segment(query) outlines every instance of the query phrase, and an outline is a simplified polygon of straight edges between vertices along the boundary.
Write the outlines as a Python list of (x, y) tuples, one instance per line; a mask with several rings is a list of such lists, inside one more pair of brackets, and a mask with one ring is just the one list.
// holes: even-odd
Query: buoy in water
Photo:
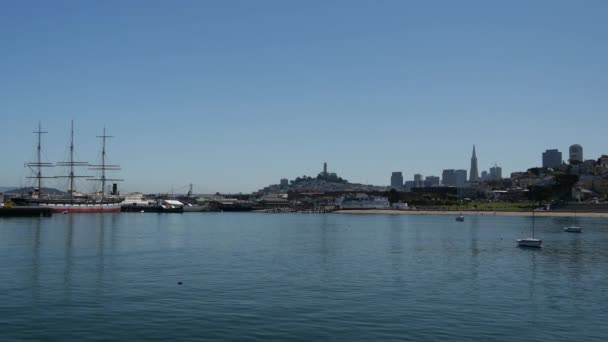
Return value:
[(184, 284), (180, 281), (176, 284), (180, 285)]

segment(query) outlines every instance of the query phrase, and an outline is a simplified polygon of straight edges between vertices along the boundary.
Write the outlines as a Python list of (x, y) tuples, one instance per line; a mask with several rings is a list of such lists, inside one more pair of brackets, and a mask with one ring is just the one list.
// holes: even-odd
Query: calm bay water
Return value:
[(530, 235), (530, 217), (469, 216), (464, 223), (455, 222), (452, 216), (327, 215), (233, 213), (135, 214), (57, 215), (51, 218), (0, 219), (0, 340), (19, 340), (271, 340), (498, 340), (604, 341), (608, 339), (608, 220), (580, 218), (578, 223), (585, 229), (580, 235), (560, 231), (570, 220), (562, 218), (537, 218), (537, 235), (545, 241), (543, 250), (517, 249), (514, 239)]

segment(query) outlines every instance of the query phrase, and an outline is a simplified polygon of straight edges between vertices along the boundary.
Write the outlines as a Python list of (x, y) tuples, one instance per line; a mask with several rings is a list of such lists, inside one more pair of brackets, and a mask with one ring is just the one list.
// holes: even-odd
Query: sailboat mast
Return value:
[(71, 135), (70, 150), (69, 167), (70, 173), (69, 171), (70, 191), (70, 199), (73, 200), (74, 188), (74, 136), (73, 123), (73, 119), (71, 122)]
[(532, 238), (534, 238), (535, 226), (535, 213), (533, 208), (533, 220), (532, 224), (533, 222), (532, 231)]
[(106, 140), (106, 130), (105, 126), (104, 126), (102, 138), (102, 160), (101, 169), (102, 173), (101, 178), (101, 191), (102, 199), (104, 198), (105, 192), (105, 186), (106, 182), (105, 171), (106, 169), (105, 164), (106, 152), (105, 148)]
[(79, 176), (75, 175), (75, 168), (78, 167), (88, 166), (89, 164), (85, 162), (74, 161), (74, 130), (73, 119), (71, 122), (70, 138), (69, 157), (69, 161), (65, 162), (58, 162), (57, 166), (67, 167), (69, 172), (67, 176), (60, 176), (57, 178), (69, 178), (69, 198), (72, 203), (74, 199), (75, 187), (75, 179), (80, 178), (89, 177), (87, 176)]
[(36, 179), (37, 191), (38, 191), (37, 195), (39, 198), (42, 194), (42, 178), (54, 178), (52, 177), (43, 177), (42, 172), (42, 167), (49, 167), (53, 166), (49, 163), (42, 162), (41, 149), (41, 140), (42, 134), (46, 133), (48, 132), (42, 131), (41, 124), (39, 121), (38, 130), (33, 132), (33, 133), (37, 134), (37, 143), (36, 162), (27, 163), (26, 165), (31, 168), (32, 172), (34, 173), (34, 177), (27, 177)]
[(105, 198), (106, 184), (109, 181), (122, 181), (122, 179), (108, 179), (106, 176), (106, 170), (113, 171), (121, 170), (119, 165), (111, 165), (107, 164), (106, 159), (106, 143), (108, 138), (114, 138), (106, 134), (106, 127), (104, 126), (102, 135), (96, 137), (102, 139), (101, 163), (97, 165), (91, 165), (90, 170), (97, 170), (102, 172), (100, 178), (92, 178), (88, 180), (93, 181), (97, 181), (101, 182), (101, 196), (102, 200)]
[[(41, 140), (42, 134), (47, 133), (41, 129), (41, 123), (39, 122), (38, 130), (32, 133), (37, 134), (37, 144), (36, 161), (24, 164), (29, 167), (33, 174), (33, 176), (26, 177), (35, 179), (35, 185), (37, 185), (37, 194), (34, 194), (40, 198), (42, 194), (42, 178), (55, 178), (53, 177), (44, 177), (42, 174), (42, 167), (52, 167), (53, 165), (47, 162), (42, 162), (41, 147)], [(36, 193), (36, 191), (33, 192)]]
[(38, 191), (39, 198), (42, 190), (41, 176), (42, 178), (41, 171), (42, 167), (41, 166), (41, 133), (42, 135), (41, 127), (41, 123), (39, 122), (38, 132), (34, 132), (38, 134), (37, 156), (37, 165), (38, 173), (37, 171)]

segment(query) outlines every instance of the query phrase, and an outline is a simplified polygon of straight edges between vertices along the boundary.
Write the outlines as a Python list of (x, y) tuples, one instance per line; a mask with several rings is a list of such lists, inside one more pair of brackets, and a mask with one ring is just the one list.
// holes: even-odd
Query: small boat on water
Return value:
[(538, 239), (531, 237), (533, 238), (528, 237), (530, 238), (519, 239), (517, 240), (518, 246), (523, 247), (530, 247), (541, 248), (542, 246), (542, 240)]
[(460, 215), (456, 217), (456, 221), (461, 222), (465, 221), (464, 220), (464, 215), (460, 214)]
[(534, 221), (534, 212), (533, 210), (532, 221), (532, 237), (523, 238), (523, 239), (516, 239), (518, 246), (523, 247), (528, 247), (541, 248), (542, 246), (542, 240), (534, 237), (534, 226), (535, 228)]
[(574, 214), (574, 224), (570, 226), (563, 228), (564, 232), (569, 232), (580, 233), (582, 232), (582, 228), (581, 227), (576, 225), (576, 211)]

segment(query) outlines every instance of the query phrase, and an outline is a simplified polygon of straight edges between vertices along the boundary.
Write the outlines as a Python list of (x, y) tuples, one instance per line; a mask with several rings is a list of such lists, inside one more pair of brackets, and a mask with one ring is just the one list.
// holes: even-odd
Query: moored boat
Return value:
[(579, 226), (569, 226), (562, 229), (566, 232), (571, 232), (580, 233), (582, 232), (582, 228)]
[(533, 247), (540, 248), (542, 244), (542, 240), (534, 238), (528, 237), (530, 238), (518, 239), (517, 241), (518, 245), (522, 247)]
[(577, 225), (576, 224), (576, 211), (574, 214), (573, 225), (563, 228), (564, 233), (565, 232), (568, 232), (581, 233), (583, 228)]
[[(37, 131), (33, 133), (38, 134), (37, 161), (26, 165), (31, 167), (35, 174), (32, 178), (37, 179), (37, 187), (33, 193), (28, 196), (12, 198), (11, 202), (18, 206), (24, 206), (45, 207), (50, 208), (53, 212), (68, 213), (97, 213), (120, 212), (120, 204), (123, 200), (118, 194), (117, 188), (115, 184), (111, 193), (106, 194), (106, 182), (111, 181), (122, 181), (119, 179), (107, 179), (105, 174), (106, 170), (119, 170), (119, 165), (106, 165), (106, 139), (111, 137), (106, 134), (104, 127), (103, 135), (97, 137), (103, 139), (101, 165), (92, 165), (88, 163), (74, 160), (74, 131), (72, 122), (71, 128), (69, 161), (56, 163), (56, 166), (68, 167), (68, 175), (64, 176), (48, 177), (43, 177), (41, 171), (43, 167), (55, 166), (50, 163), (41, 162), (41, 134), (46, 133), (42, 131), (40, 125)], [(42, 193), (42, 178), (69, 178), (69, 189), (67, 194), (54, 196)], [(75, 189), (75, 178), (88, 178), (88, 180), (101, 182), (101, 191), (90, 195), (85, 195), (78, 193)], [(90, 178), (90, 176), (79, 176), (75, 175), (75, 167), (87, 167), (92, 170), (98, 170), (102, 172), (100, 178)]]
[(534, 210), (532, 213), (532, 237), (529, 237), (521, 239), (517, 239), (516, 241), (519, 247), (528, 247), (541, 248), (542, 246), (542, 240), (534, 237), (535, 226), (534, 223)]
[(63, 198), (54, 199), (48, 198), (37, 199), (17, 198), (13, 198), (12, 201), (16, 206), (38, 206), (50, 208), (52, 212), (59, 213), (103, 213), (120, 212), (121, 208), (120, 199), (105, 199), (101, 200), (91, 199), (77, 199), (71, 200)]

